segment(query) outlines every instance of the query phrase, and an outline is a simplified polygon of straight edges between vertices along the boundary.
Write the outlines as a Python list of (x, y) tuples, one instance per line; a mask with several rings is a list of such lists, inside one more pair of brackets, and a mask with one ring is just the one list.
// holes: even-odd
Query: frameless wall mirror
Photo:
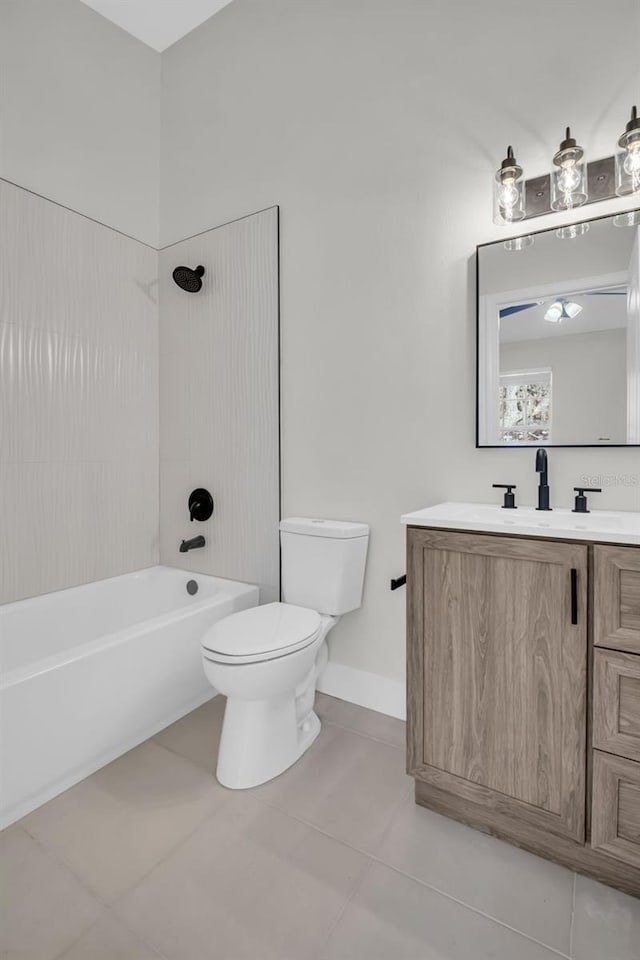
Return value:
[(531, 446), (615, 446), (640, 445), (640, 211), (633, 211), (477, 247), (477, 447)]

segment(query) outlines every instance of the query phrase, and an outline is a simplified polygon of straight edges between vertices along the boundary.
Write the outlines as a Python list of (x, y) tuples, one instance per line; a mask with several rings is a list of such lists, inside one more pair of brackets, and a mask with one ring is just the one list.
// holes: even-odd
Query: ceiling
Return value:
[(500, 343), (545, 339), (596, 332), (619, 328), (626, 328), (628, 323), (626, 295), (589, 295), (577, 293), (561, 295), (566, 298), (583, 306), (583, 312), (572, 320), (566, 320), (561, 323), (552, 323), (544, 320), (544, 314), (555, 297), (547, 297), (531, 308), (500, 319)]
[(198, 26), (228, 4), (232, 0), (82, 0), (85, 4), (129, 33), (157, 51), (162, 51)]

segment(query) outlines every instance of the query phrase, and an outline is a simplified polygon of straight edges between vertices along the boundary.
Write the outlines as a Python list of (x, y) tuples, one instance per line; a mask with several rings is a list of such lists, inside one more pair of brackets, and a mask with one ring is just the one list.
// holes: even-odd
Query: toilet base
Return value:
[(314, 742), (321, 730), (321, 722), (312, 708), (300, 720), (296, 719), (297, 707), (295, 694), (290, 694), (265, 700), (246, 701), (233, 698), (227, 701), (219, 750), (216, 774), (218, 781), (228, 789), (246, 789), (257, 786), (270, 780), (282, 773), (296, 762)]

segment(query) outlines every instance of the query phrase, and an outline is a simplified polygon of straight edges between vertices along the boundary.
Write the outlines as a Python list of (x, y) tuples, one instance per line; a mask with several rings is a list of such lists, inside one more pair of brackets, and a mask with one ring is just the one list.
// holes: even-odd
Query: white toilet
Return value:
[(266, 782), (286, 770), (308, 749), (320, 731), (320, 722), (313, 709), (316, 681), (328, 661), (326, 636), (341, 615), (360, 607), (369, 534), (367, 524), (302, 518), (281, 520), (282, 582), (283, 603), (271, 603), (234, 614), (213, 625), (203, 637), (202, 652), (205, 674), (214, 688), (227, 697), (217, 765), (217, 778), (226, 788), (245, 789)]

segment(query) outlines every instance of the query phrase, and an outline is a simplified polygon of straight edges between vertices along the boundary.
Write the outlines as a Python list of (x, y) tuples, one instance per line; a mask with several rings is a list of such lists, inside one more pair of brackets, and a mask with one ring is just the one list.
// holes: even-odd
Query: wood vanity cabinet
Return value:
[(407, 769), (416, 781), (416, 801), (640, 897), (640, 548), (417, 527), (407, 527)]

